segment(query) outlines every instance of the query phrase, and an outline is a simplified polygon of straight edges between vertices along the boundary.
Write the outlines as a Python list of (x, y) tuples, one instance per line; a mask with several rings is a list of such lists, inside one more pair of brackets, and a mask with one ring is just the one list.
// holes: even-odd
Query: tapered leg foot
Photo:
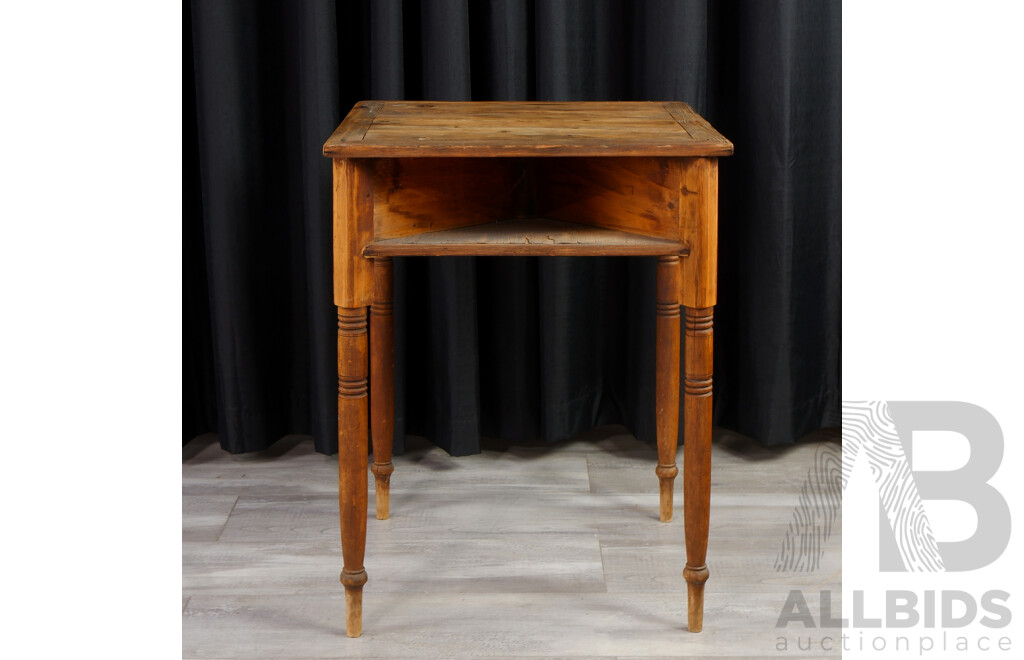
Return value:
[(674, 464), (669, 466), (659, 465), (656, 469), (656, 473), (659, 479), (660, 489), (660, 499), (659, 518), (661, 522), (671, 522), (673, 514), (674, 480), (678, 473), (678, 469)]
[(709, 576), (709, 572), (706, 566), (695, 568), (688, 566), (684, 569), (683, 576), (687, 582), (688, 602), (688, 628), (690, 632), (701, 632), (703, 620), (704, 586)]
[(341, 575), (341, 581), (345, 588), (346, 598), (346, 635), (353, 638), (361, 636), (362, 628), (362, 590), (367, 578), (365, 571), (350, 573), (343, 571)]
[(380, 463), (374, 462), (371, 468), (375, 478), (376, 508), (376, 518), (379, 520), (385, 520), (389, 518), (389, 505), (390, 477), (394, 469), (393, 465), (390, 461), (386, 463)]

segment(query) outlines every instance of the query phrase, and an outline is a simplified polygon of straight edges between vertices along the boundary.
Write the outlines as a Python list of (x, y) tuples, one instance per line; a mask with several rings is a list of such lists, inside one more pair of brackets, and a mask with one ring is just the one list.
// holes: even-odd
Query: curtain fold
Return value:
[[(840, 336), (840, 3), (811, 1), (704, 1), (460, 0), (252, 3), (194, 0), (185, 10), (186, 135), (194, 136), (194, 158), (186, 158), (184, 289), (183, 440), (214, 430), (228, 452), (261, 450), (288, 433), (312, 434), (319, 452), (336, 452), (335, 315), (331, 293), (331, 167), (319, 148), (355, 101), (364, 99), (507, 100), (682, 100), (691, 104), (736, 145), (736, 155), (720, 161), (720, 293), (716, 316), (716, 421), (770, 445), (789, 443), (814, 429), (838, 423)], [(407, 433), (425, 435), (455, 455), (479, 451), (480, 436), (557, 441), (602, 423), (623, 423), (643, 440), (654, 442), (654, 268), (651, 260), (626, 258), (465, 258), (396, 258), (396, 451)]]

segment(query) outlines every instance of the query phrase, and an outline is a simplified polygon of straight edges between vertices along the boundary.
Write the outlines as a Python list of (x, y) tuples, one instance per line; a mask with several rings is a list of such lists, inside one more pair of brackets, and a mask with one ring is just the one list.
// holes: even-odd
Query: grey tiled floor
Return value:
[[(431, 444), (410, 437), (410, 450), (394, 459), (390, 521), (374, 520), (372, 475), (370, 480), (363, 637), (345, 637), (336, 490), (336, 458), (314, 453), (310, 440), (288, 437), (263, 454), (232, 456), (222, 451), (212, 436), (197, 438), (183, 449), (183, 649), (185, 658), (470, 658), (570, 657), (575, 658), (778, 657), (776, 621), (790, 589), (803, 589), (814, 612), (820, 588), (833, 591), (833, 614), (839, 611), (841, 521), (823, 547), (819, 568), (811, 572), (777, 572), (773, 566), (816, 453), (838, 450), (837, 433), (821, 432), (783, 450), (766, 450), (737, 435), (716, 429), (713, 457), (712, 504), (704, 632), (686, 632), (681, 476), (676, 485), (676, 520), (659, 523), (655, 450), (615, 427), (603, 427), (568, 443), (539, 447), (488, 444), (482, 455), (453, 458)], [(794, 648), (792, 655), (816, 657)]]

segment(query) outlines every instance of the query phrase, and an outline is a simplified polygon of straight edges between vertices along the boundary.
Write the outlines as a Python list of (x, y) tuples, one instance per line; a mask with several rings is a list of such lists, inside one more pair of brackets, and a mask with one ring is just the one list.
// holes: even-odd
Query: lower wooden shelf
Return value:
[(689, 249), (684, 243), (673, 240), (646, 236), (608, 228), (541, 218), (506, 220), (412, 235), (405, 237), (378, 240), (368, 244), (364, 251), (365, 256), (596, 256), (642, 256), (689, 255)]

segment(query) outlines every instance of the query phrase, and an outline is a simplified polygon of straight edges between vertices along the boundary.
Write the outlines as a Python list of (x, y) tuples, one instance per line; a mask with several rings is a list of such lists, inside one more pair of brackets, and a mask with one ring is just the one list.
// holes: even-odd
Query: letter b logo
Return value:
[[(844, 449), (844, 487), (858, 453), (865, 452), (879, 491), (882, 514), (880, 524), (880, 570), (885, 571), (967, 571), (987, 566), (1001, 556), (1009, 543), (1011, 524), (1010, 510), (1003, 496), (987, 482), (997, 471), (1003, 457), (1003, 436), (1000, 426), (993, 416), (981, 407), (963, 402), (843, 402)], [(912, 436), (915, 431), (948, 431), (960, 434), (968, 441), (970, 452), (967, 463), (954, 471), (912, 471)], [(967, 503), (976, 511), (977, 530), (970, 538), (955, 542), (936, 542), (922, 502), (926, 500), (954, 500)]]

